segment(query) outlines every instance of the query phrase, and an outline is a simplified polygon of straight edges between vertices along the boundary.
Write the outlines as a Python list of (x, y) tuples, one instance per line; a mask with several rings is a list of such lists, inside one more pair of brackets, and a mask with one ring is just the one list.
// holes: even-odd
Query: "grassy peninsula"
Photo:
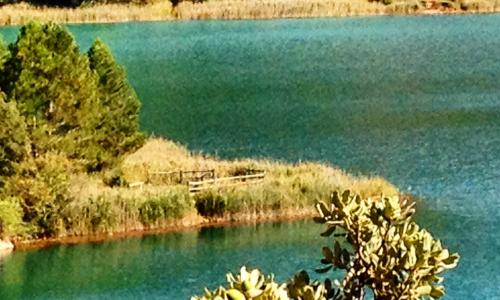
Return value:
[[(314, 203), (321, 199), (327, 198), (334, 189), (348, 189), (355, 190), (366, 197), (398, 194), (398, 190), (391, 184), (379, 177), (352, 176), (340, 170), (324, 164), (308, 163), (293, 164), (268, 160), (245, 159), (233, 160), (223, 160), (200, 154), (192, 153), (183, 146), (168, 140), (157, 138), (151, 138), (137, 151), (125, 156), (121, 164), (114, 169), (103, 173), (91, 174), (73, 173), (69, 179), (69, 190), (72, 200), (68, 207), (69, 218), (74, 220), (69, 231), (61, 232), (61, 235), (83, 235), (192, 226), (218, 222), (229, 222), (254, 221), (310, 217), (314, 212)], [(155, 171), (202, 170), (214, 170), (217, 177), (233, 176), (249, 169), (258, 169), (266, 172), (266, 177), (261, 183), (231, 187), (216, 188), (194, 194), (189, 194), (187, 185), (151, 176)], [(110, 187), (108, 183), (110, 177), (119, 178), (120, 185)], [(130, 187), (130, 183), (145, 182), (141, 187)]]
[(219, 19), (217, 20), (246, 19), (303, 18), (380, 15), (402, 15), (456, 13), (492, 13), (500, 11), (500, 5), (494, 0), (404, 0), (400, 1), (390, 0), (373, 1), (369, 0), (224, 0), (195, 0), (191, 1), (167, 0), (132, 1), (45, 1), (33, 0), (28, 2), (20, 1), (0, 1), (0, 25), (15, 25), (24, 24), (33, 20), (46, 22), (50, 21), (62, 23), (95, 23), (141, 21)]
[[(293, 164), (268, 160), (244, 159), (230, 161), (191, 152), (184, 147), (168, 140), (156, 138), (147, 138), (139, 129), (139, 116), (140, 102), (126, 78), (124, 69), (116, 63), (110, 50), (102, 41), (96, 40), (86, 54), (81, 52), (72, 35), (62, 25), (30, 23), (21, 28), (17, 41), (7, 46), (0, 42), (0, 185), (0, 238), (15, 241), (30, 241), (192, 226), (220, 221), (238, 221), (304, 217), (311, 214), (314, 202), (326, 198), (335, 189), (351, 189), (365, 197), (397, 194), (398, 190), (384, 179), (352, 176), (330, 166), (317, 163)], [(194, 194), (189, 192), (186, 182), (153, 175), (158, 172), (211, 171), (214, 177), (226, 177), (244, 174), (250, 170), (265, 171), (265, 179), (255, 184), (212, 188)]]

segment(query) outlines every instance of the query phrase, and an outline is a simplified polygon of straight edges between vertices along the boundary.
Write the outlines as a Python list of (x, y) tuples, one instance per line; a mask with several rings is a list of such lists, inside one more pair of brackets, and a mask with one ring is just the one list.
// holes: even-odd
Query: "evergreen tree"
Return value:
[(14, 175), (18, 163), (22, 161), (27, 154), (27, 148), (28, 140), (25, 128), (25, 124), (16, 107), (15, 103), (5, 103), (3, 95), (0, 90), (0, 187), (2, 187), (5, 177)]
[[(11, 56), (6, 66), (5, 76), (8, 83), (3, 85), (11, 99), (16, 101), (21, 114), (25, 116), (29, 131), (32, 137), (34, 156), (53, 150), (64, 151), (69, 157), (84, 159), (85, 163), (91, 165), (99, 164), (99, 158), (103, 149), (94, 144), (93, 135), (97, 129), (100, 106), (97, 90), (96, 78), (89, 66), (88, 58), (80, 53), (79, 49), (73, 37), (64, 27), (51, 23), (42, 25), (37, 23), (30, 23), (21, 28), (17, 41), (10, 47)], [(89, 147), (94, 149), (88, 151)]]
[(139, 132), (139, 118), (140, 102), (135, 92), (127, 80), (125, 71), (114, 59), (110, 49), (101, 40), (96, 40), (88, 52), (91, 69), (98, 75), (98, 88), (100, 100), (103, 107), (100, 131), (97, 137), (100, 145), (110, 150), (113, 157), (117, 157), (124, 153), (135, 149), (142, 144), (144, 138), (143, 134)]

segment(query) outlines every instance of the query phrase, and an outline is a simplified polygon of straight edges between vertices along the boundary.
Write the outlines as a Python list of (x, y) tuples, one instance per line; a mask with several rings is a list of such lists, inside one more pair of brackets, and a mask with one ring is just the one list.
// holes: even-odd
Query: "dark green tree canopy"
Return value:
[(95, 78), (89, 68), (87, 58), (81, 55), (74, 39), (64, 27), (51, 23), (43, 25), (36, 23), (30, 23), (21, 28), (19, 38), (11, 47), (12, 58), (8, 66), (11, 70), (11, 86), (7, 90), (12, 99), (16, 100), (21, 113), (27, 117), (29, 126), (36, 126), (41, 123), (49, 123), (52, 131), (59, 134), (66, 134), (73, 130), (82, 128), (86, 126), (85, 115), (93, 110), (97, 101)]
[(127, 81), (123, 68), (116, 64), (110, 50), (101, 42), (97, 41), (90, 50), (88, 55), (82, 54), (74, 38), (65, 27), (53, 23), (41, 24), (32, 22), (22, 27), (16, 42), (9, 46), (10, 53), (2, 55), (2, 48), (0, 43), (0, 66), (5, 61), (3, 70), (0, 68), (0, 86), (7, 94), (8, 100), (16, 102), (20, 113), (25, 117), (27, 128), (31, 138), (33, 155), (38, 156), (49, 151), (58, 151), (64, 153), (70, 158), (80, 160), (90, 170), (100, 170), (113, 164), (120, 155), (142, 144), (143, 137), (139, 130), (139, 113), (140, 103), (134, 91)]
[(143, 138), (143, 134), (139, 130), (139, 118), (140, 102), (135, 92), (126, 79), (126, 74), (123, 68), (116, 63), (110, 50), (102, 41), (98, 39), (94, 43), (88, 52), (90, 67), (98, 76), (98, 92), (100, 101), (103, 106), (101, 123), (102, 127), (98, 138), (101, 145), (112, 150), (111, 154), (115, 157), (124, 153), (135, 149), (137, 145), (142, 144)]
[(17, 110), (15, 103), (9, 103), (5, 102), (3, 93), (0, 90), (0, 187), (3, 187), (3, 177), (10, 176), (15, 173), (15, 166), (26, 157), (28, 150), (27, 151), (28, 138), (26, 133), (24, 121)]

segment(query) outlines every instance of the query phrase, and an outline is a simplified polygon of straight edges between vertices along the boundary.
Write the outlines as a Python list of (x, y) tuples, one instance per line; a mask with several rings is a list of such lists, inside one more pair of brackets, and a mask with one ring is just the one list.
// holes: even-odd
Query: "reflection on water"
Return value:
[(322, 231), (320, 226), (307, 222), (249, 225), (238, 227), (203, 229), (182, 233), (176, 233), (87, 245), (55, 247), (36, 251), (18, 252), (5, 259), (0, 279), (0, 299), (59, 299), (120, 298), (135, 299), (145, 297), (149, 299), (185, 299), (195, 291), (201, 291), (203, 287), (209, 283), (214, 287), (224, 282), (226, 271), (238, 271), (240, 264), (259, 267), (268, 272), (272, 270), (278, 273), (279, 280), (284, 280), (298, 269), (317, 267), (320, 256), (320, 248), (324, 242), (317, 235)]
[[(126, 65), (131, 81), (143, 101), (142, 126), (147, 130), (187, 144), (192, 149), (217, 154), (223, 157), (259, 156), (290, 160), (318, 160), (332, 163), (352, 172), (385, 176), (401, 188), (424, 198), (417, 219), (463, 257), (459, 268), (447, 276), (448, 299), (499, 299), (500, 293), (496, 286), (500, 280), (498, 249), (500, 242), (500, 155), (500, 55), (499, 15), (475, 16), (399, 17), (228, 22), (188, 22), (92, 25), (71, 26), (84, 50), (97, 35), (110, 44), (119, 60)], [(274, 271), (283, 279), (298, 269), (315, 265), (319, 243), (313, 233), (315, 227), (306, 223), (272, 226), (219, 229), (76, 247), (61, 247), (36, 252), (18, 253), (6, 259), (0, 280), (0, 293), (23, 298), (96, 297), (132, 298), (165, 295), (172, 300), (184, 297), (205, 284), (223, 279), (224, 273), (246, 263)], [(16, 28), (1, 30), (12, 42)]]

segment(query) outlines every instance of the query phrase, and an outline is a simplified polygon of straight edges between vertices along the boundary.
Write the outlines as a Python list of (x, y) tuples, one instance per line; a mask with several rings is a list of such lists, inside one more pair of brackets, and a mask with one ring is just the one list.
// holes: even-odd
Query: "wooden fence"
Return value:
[(148, 182), (155, 184), (179, 184), (186, 183), (190, 181), (198, 181), (207, 179), (211, 179), (215, 178), (215, 170), (197, 170), (193, 171), (165, 171), (167, 172), (162, 171), (150, 172), (148, 175)]
[(188, 184), (189, 192), (194, 193), (213, 188), (222, 188), (241, 185), (253, 184), (258, 183), (263, 181), (265, 176), (265, 172), (261, 172), (253, 174), (237, 176), (217, 178), (195, 181), (189, 181)]

